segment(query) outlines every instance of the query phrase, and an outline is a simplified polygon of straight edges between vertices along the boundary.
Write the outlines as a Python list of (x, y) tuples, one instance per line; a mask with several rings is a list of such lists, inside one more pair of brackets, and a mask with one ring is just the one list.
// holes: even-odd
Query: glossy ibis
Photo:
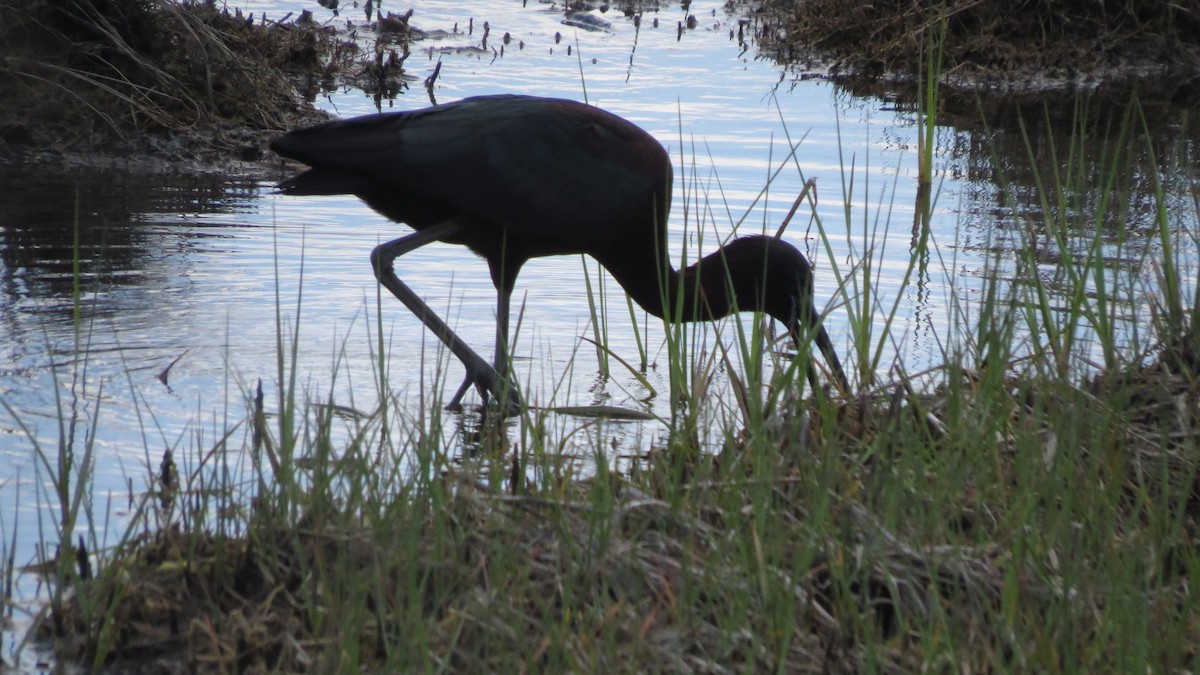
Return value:
[[(781, 240), (760, 236), (739, 237), (681, 272), (671, 268), (666, 238), (673, 170), (667, 152), (651, 135), (624, 119), (597, 108), (570, 100), (505, 95), (470, 98), (438, 107), (334, 121), (284, 134), (270, 145), (274, 152), (312, 167), (278, 185), (281, 192), (293, 195), (354, 194), (387, 218), (410, 225), (416, 232), (378, 246), (370, 256), (377, 278), (437, 335), (466, 366), (466, 379), (448, 405), (456, 408), (472, 383), (486, 396), (519, 405), (519, 392), (507, 376), (510, 299), (521, 266), (532, 257), (584, 253), (600, 262), (640, 306), (653, 315), (685, 321), (713, 320), (740, 310), (763, 311), (786, 324), (797, 342), (814, 330), (815, 339), (839, 385), (847, 390), (846, 377), (814, 305), (810, 264), (801, 252)], [(490, 365), (468, 346), (394, 273), (395, 258), (434, 240), (465, 245), (486, 260), (498, 295), (494, 360)]]

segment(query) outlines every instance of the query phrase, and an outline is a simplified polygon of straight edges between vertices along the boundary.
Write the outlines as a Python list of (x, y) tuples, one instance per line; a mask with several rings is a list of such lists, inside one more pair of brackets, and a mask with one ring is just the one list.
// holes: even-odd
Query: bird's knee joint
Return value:
[(385, 246), (381, 245), (374, 248), (371, 253), (370, 258), (372, 268), (379, 274), (392, 271), (392, 267), (394, 256), (388, 255)]

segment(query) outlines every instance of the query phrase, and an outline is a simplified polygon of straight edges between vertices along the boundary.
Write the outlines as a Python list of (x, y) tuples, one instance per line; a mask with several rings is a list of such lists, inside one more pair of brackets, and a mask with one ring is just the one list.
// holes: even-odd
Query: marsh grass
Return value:
[[(618, 464), (607, 452), (605, 420), (582, 421), (532, 407), (508, 423), (477, 416), (475, 449), (463, 455), (447, 439), (456, 432), (436, 401), (398, 402), (387, 381), (387, 336), (374, 324), (377, 409), (342, 417), (332, 396), (312, 402), (294, 376), (300, 329), (279, 322), (278, 398), (269, 417), (258, 389), (242, 382), (246, 419), (188, 453), (202, 459), (180, 472), (178, 492), (151, 489), (117, 545), (94, 554), (95, 577), (84, 581), (68, 562), (54, 568), (55, 594), (40, 631), (64, 660), (99, 667), (181, 670), (520, 672), (674, 671), (881, 672), (949, 671), (1094, 672), (1194, 671), (1200, 614), (1192, 587), (1200, 577), (1195, 527), (1200, 501), (1196, 360), (1194, 270), (1181, 265), (1198, 214), (1169, 205), (1158, 189), (1155, 237), (1140, 268), (1105, 263), (1111, 230), (1097, 219), (1030, 223), (1022, 256), (985, 271), (982, 291), (957, 303), (940, 370), (918, 375), (880, 362), (900, 310), (877, 300), (880, 226), (846, 208), (846, 237), (860, 237), (847, 270), (829, 255), (830, 273), (845, 281), (839, 307), (850, 316), (861, 390), (847, 399), (804, 390), (804, 352), (794, 359), (771, 348), (758, 324), (724, 323), (716, 349), (689, 325), (667, 326), (664, 356), (671, 370), (670, 434), (636, 461)], [(1039, 185), (1048, 205), (1103, 191), (1072, 158), (1069, 172)], [(1042, 274), (1034, 240), (1060, 246), (1056, 274)], [(709, 383), (721, 368), (731, 374), (732, 401), (715, 397)], [(1101, 185), (1122, 170), (1119, 157), (1102, 162)], [(933, 243), (918, 237), (909, 278)], [(1119, 131), (1135, 145), (1136, 105)], [(246, 478), (233, 478), (228, 462), (250, 457)], [(855, 191), (852, 162), (843, 182), (847, 205)], [(834, 226), (815, 220), (827, 252)], [(586, 428), (595, 446), (570, 453)], [(1135, 339), (1116, 323), (1143, 327)], [(69, 551), (70, 529), (56, 538)]]

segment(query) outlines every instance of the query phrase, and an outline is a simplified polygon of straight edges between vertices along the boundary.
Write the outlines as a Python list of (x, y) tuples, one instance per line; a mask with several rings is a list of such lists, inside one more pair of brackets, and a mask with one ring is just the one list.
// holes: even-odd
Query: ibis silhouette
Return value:
[[(388, 219), (409, 225), (415, 232), (375, 247), (370, 259), (378, 281), (406, 305), (465, 364), (466, 378), (447, 406), (455, 409), (473, 384), (486, 402), (489, 394), (512, 410), (520, 406), (520, 394), (508, 373), (508, 334), (511, 296), (521, 266), (532, 257), (586, 253), (603, 265), (635, 302), (652, 315), (675, 321), (708, 321), (740, 311), (761, 311), (786, 324), (795, 343), (814, 338), (840, 388), (849, 389), (837, 354), (814, 306), (812, 274), (807, 258), (793, 246), (774, 237), (740, 236), (681, 271), (671, 267), (666, 237), (673, 178), (669, 155), (653, 137), (630, 122), (598, 108), (570, 100), (504, 95), (475, 97), (432, 108), (338, 120), (287, 133), (271, 142), (273, 152), (312, 167), (278, 184), (280, 192), (291, 195), (353, 194)], [(394, 272), (397, 257), (435, 240), (464, 245), (486, 260), (497, 294), (495, 351), (490, 364), (458, 337)], [(808, 364), (809, 379), (815, 381), (815, 368)]]

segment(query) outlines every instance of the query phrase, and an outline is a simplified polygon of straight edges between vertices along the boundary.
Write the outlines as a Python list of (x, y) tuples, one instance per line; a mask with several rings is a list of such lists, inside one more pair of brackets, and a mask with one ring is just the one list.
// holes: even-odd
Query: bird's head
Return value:
[(721, 295), (721, 290), (732, 290), (728, 310), (760, 310), (787, 325), (794, 335), (797, 322), (807, 322), (811, 314), (813, 291), (811, 267), (806, 257), (792, 245), (773, 237), (755, 235), (736, 238), (710, 257), (720, 260), (726, 272), (713, 282), (724, 284), (725, 289), (705, 288), (709, 297)]
[(814, 303), (812, 270), (808, 260), (798, 249), (779, 239), (763, 236), (748, 236), (734, 240), (689, 269), (699, 268), (700, 289), (707, 315), (699, 318), (713, 319), (737, 311), (760, 310), (785, 324), (798, 346), (813, 340), (829, 362), (830, 368), (843, 390), (848, 390), (847, 380), (829, 336), (822, 326), (820, 316)]

